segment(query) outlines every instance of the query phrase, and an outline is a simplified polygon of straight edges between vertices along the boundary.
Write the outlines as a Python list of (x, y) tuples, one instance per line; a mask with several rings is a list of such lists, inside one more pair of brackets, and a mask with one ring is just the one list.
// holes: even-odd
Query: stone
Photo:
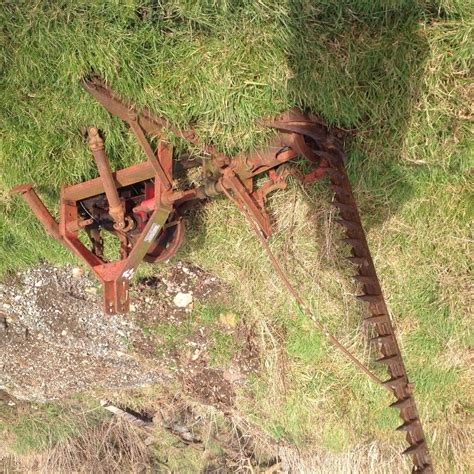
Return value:
[(175, 296), (173, 300), (174, 303), (177, 307), (184, 308), (188, 307), (192, 302), (193, 298), (192, 294), (188, 293), (178, 292)]
[(75, 278), (79, 278), (84, 274), (84, 270), (82, 268), (78, 267), (74, 267), (71, 272), (73, 277)]

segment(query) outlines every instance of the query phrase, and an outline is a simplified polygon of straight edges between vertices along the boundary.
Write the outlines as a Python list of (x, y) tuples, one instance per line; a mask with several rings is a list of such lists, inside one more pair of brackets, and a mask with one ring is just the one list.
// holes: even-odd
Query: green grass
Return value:
[(209, 350), (210, 360), (210, 364), (213, 366), (220, 366), (220, 367), (228, 365), (236, 351), (236, 343), (234, 339), (233, 335), (217, 330), (212, 332), (212, 344)]
[[(6, 2), (1, 15), (4, 27), (2, 113), (4, 129), (0, 161), (0, 274), (44, 259), (59, 264), (73, 258), (45, 235), (22, 202), (8, 195), (9, 188), (21, 182), (33, 182), (55, 215), (60, 184), (80, 181), (97, 175), (81, 134), (81, 128), (93, 123), (104, 130), (113, 167), (124, 166), (144, 159), (125, 125), (112, 118), (77, 85), (80, 78), (95, 70), (120, 93), (183, 126), (193, 122), (201, 138), (228, 152), (252, 148), (264, 142), (269, 133), (257, 125), (257, 119), (295, 106), (313, 111), (330, 123), (356, 132), (347, 146), (349, 170), (377, 267), (397, 328), (438, 469), (444, 472), (469, 468), (466, 444), (454, 442), (453, 425), (462, 432), (472, 400), (467, 350), (473, 339), (470, 327), (470, 261), (473, 148), (471, 124), (473, 8), (470, 2), (451, 0), (364, 0), (195, 2), (174, 0), (152, 7), (152, 3), (129, 1), (119, 7), (114, 2)], [(397, 422), (386, 407), (390, 400), (328, 346), (298, 314), (266, 265), (266, 259), (239, 212), (223, 198), (210, 203), (189, 223), (187, 242), (178, 256), (195, 261), (223, 278), (234, 289), (236, 307), (241, 318), (257, 325), (267, 370), (240, 393), (239, 410), (273, 435), (295, 444), (304, 452), (316, 444), (336, 453), (376, 439), (401, 440), (393, 430)], [(338, 258), (344, 250), (336, 241), (340, 233), (329, 218), (328, 192), (318, 184), (303, 194), (296, 183), (271, 198), (270, 207), (276, 230), (273, 240), (275, 250), (291, 249), (283, 258), (293, 278), (323, 321), (363, 358), (368, 358), (360, 328), (361, 309), (351, 300), (356, 288), (348, 281), (349, 271)], [(198, 316), (211, 325), (218, 320), (220, 309), (202, 310)], [(171, 327), (167, 329), (170, 342), (176, 337)], [(170, 137), (182, 150), (186, 145)]]
[(226, 304), (218, 301), (211, 301), (213, 300), (202, 303), (198, 301), (193, 311), (193, 314), (197, 321), (206, 325), (218, 324), (220, 317), (225, 314), (231, 312), (231, 308)]
[(66, 439), (70, 436), (77, 434), (78, 428), (74, 419), (69, 416), (65, 416), (62, 408), (54, 404), (48, 404), (40, 409), (39, 413), (33, 413), (29, 416), (22, 417), (13, 425), (12, 430), (15, 440), (11, 447), (13, 451), (19, 454), (26, 454), (34, 451), (38, 452), (46, 449), (59, 441)]
[(228, 306), (222, 303), (215, 301), (210, 301), (205, 303), (198, 303), (191, 314), (180, 325), (169, 322), (163, 322), (155, 324), (152, 326), (145, 326), (143, 330), (145, 334), (157, 334), (162, 340), (157, 347), (157, 354), (164, 354), (173, 349), (179, 350), (180, 346), (185, 342), (187, 338), (198, 332), (199, 328), (203, 325), (208, 327), (210, 331), (209, 340), (209, 362), (211, 366), (220, 366), (218, 367), (227, 366), (238, 349), (239, 343), (235, 338), (234, 334), (223, 331), (225, 325), (220, 319), (228, 314), (232, 314), (235, 323), (237, 320), (237, 316), (230, 312)]
[(179, 345), (185, 341), (186, 337), (190, 335), (193, 329), (193, 321), (190, 319), (179, 325), (168, 322), (159, 323), (152, 326), (143, 328), (145, 334), (150, 333), (157, 334), (162, 340), (162, 342), (158, 344), (157, 351), (160, 354), (166, 353), (174, 347), (179, 347)]
[(5, 436), (5, 440), (9, 440), (4, 447), (17, 455), (26, 455), (46, 451), (56, 444), (79, 434), (88, 426), (92, 426), (103, 420), (105, 411), (88, 398), (72, 398), (68, 401), (62, 402), (35, 403), (18, 411), (13, 408), (4, 406), (0, 407), (0, 429)]

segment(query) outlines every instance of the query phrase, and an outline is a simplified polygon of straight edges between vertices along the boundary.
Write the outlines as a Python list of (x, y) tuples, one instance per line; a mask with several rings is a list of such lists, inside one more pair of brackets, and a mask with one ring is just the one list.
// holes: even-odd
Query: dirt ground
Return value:
[[(212, 300), (225, 299), (226, 289), (217, 278), (190, 264), (179, 262), (171, 266), (159, 268), (154, 276), (140, 280), (131, 287), (131, 312), (126, 315), (105, 316), (101, 310), (101, 299), (98, 284), (86, 274), (76, 275), (72, 267), (57, 268), (45, 265), (11, 275), (0, 286), (0, 389), (16, 399), (41, 402), (65, 397), (79, 391), (100, 388), (115, 390), (175, 381), (179, 381), (187, 392), (199, 401), (226, 410), (234, 404), (235, 388), (243, 383), (247, 374), (258, 369), (258, 354), (252, 342), (252, 329), (241, 322), (221, 323), (221, 329), (233, 339), (241, 342), (229, 362), (224, 368), (211, 363), (210, 351), (213, 329), (197, 321), (185, 333), (179, 329), (189, 324), (193, 306)], [(192, 296), (192, 303), (185, 307), (177, 307), (175, 299), (180, 292)], [(163, 326), (174, 329), (178, 335), (176, 343), (160, 330)]]

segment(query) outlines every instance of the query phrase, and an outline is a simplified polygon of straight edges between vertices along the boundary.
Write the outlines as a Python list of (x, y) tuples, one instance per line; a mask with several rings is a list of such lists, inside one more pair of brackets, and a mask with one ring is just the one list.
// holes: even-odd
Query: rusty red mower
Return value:
[[(129, 283), (136, 268), (142, 260), (153, 263), (168, 259), (176, 253), (184, 238), (183, 213), (194, 203), (223, 194), (234, 202), (248, 219), (268, 256), (274, 270), (299, 307), (329, 341), (371, 379), (393, 393), (396, 400), (391, 406), (399, 410), (403, 423), (397, 430), (405, 432), (409, 446), (405, 451), (413, 460), (413, 472), (434, 472), (406, 370), (370, 252), (345, 166), (346, 161), (338, 131), (327, 127), (313, 115), (291, 110), (266, 125), (278, 131), (264, 149), (229, 157), (209, 145), (202, 144), (192, 129), (182, 130), (145, 108), (141, 110), (121, 100), (98, 78), (82, 81), (85, 88), (112, 114), (127, 122), (144, 152), (147, 160), (124, 169), (112, 171), (104, 147), (104, 139), (97, 128), (91, 126), (88, 131), (88, 144), (97, 165), (99, 178), (62, 188), (60, 200), (60, 218), (58, 224), (29, 184), (18, 186), (11, 191), (21, 193), (48, 233), (71, 250), (89, 266), (102, 283), (105, 314), (126, 313), (129, 309)], [(362, 286), (359, 298), (369, 306), (364, 320), (372, 334), (371, 341), (380, 356), (375, 362), (387, 368), (389, 378), (383, 381), (333, 336), (305, 302), (290, 280), (267, 242), (272, 232), (269, 216), (265, 208), (266, 196), (272, 191), (286, 187), (289, 175), (308, 183), (326, 176), (334, 193), (333, 204), (340, 213), (339, 224), (344, 228), (351, 253), (347, 258), (357, 271), (353, 278)], [(200, 148), (206, 157), (201, 160), (190, 160), (183, 156), (176, 156), (165, 135), (170, 132)], [(103, 231), (109, 232), (117, 237), (120, 248), (120, 258), (109, 262), (104, 256)], [(176, 178), (184, 169), (201, 165), (202, 171), (198, 185), (181, 186)], [(305, 158), (311, 167), (304, 176), (294, 164), (297, 157)], [(90, 249), (79, 240), (79, 230), (84, 230), (90, 239)], [(266, 174), (267, 180), (256, 190), (253, 178)], [(149, 140), (153, 137), (159, 141), (154, 150)]]

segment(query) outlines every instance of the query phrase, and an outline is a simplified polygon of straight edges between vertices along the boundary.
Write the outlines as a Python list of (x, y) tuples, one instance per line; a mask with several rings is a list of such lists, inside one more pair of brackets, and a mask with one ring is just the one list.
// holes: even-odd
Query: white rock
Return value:
[(82, 268), (78, 267), (74, 267), (72, 270), (72, 275), (74, 278), (78, 278), (82, 276), (84, 274), (84, 270)]
[(178, 307), (183, 308), (185, 308), (191, 304), (193, 300), (193, 298), (192, 294), (188, 293), (178, 292), (175, 296), (173, 300), (174, 304)]
[(62, 336), (66, 336), (67, 335), (67, 331), (65, 330), (64, 329), (61, 333)]

